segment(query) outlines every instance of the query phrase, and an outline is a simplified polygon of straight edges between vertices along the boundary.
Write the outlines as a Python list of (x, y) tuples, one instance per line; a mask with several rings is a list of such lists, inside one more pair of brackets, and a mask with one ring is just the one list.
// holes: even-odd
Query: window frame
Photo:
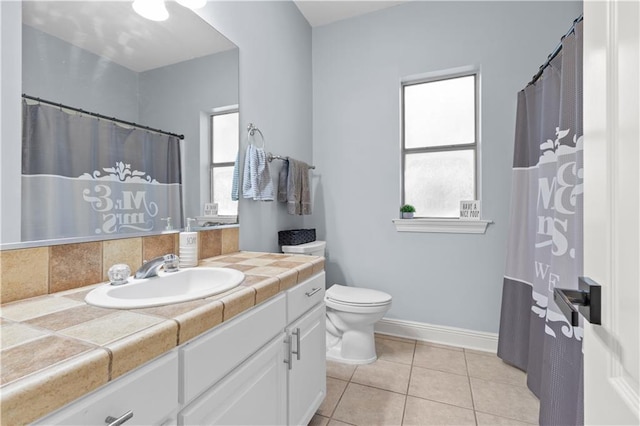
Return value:
[[(481, 200), (481, 165), (480, 116), (480, 69), (467, 67), (455, 70), (442, 71), (421, 76), (408, 78), (401, 81), (400, 94), (400, 110), (401, 115), (400, 126), (400, 141), (401, 157), (400, 161), (401, 205), (406, 203), (405, 171), (407, 155), (424, 153), (460, 151), (472, 149), (474, 154), (474, 199)], [(475, 107), (474, 114), (474, 143), (444, 145), (429, 147), (407, 148), (405, 138), (405, 88), (409, 86), (455, 79), (474, 76), (474, 103)], [(459, 220), (455, 217), (429, 216), (416, 216), (417, 218), (443, 220)]]
[[(213, 122), (215, 117), (235, 113), (239, 115), (239, 107), (235, 105), (228, 107), (218, 108), (208, 114), (209, 140), (209, 199), (212, 204), (214, 201), (214, 172), (216, 168), (228, 167), (232, 167), (235, 165), (235, 161), (221, 162), (214, 162), (214, 126)], [(238, 139), (238, 148), (241, 142)], [(238, 135), (240, 135), (240, 131), (238, 128)]]

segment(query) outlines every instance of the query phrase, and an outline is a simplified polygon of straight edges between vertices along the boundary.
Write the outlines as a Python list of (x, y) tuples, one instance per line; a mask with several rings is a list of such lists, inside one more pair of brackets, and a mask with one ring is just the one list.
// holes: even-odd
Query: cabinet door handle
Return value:
[(315, 294), (322, 289), (319, 286), (318, 288), (314, 288), (310, 291), (305, 293), (306, 296), (309, 297), (313, 296)]
[(134, 411), (130, 410), (118, 418), (113, 417), (109, 416), (105, 419), (105, 423), (109, 426), (119, 426), (131, 419), (133, 416), (133, 412)]
[(296, 328), (296, 330), (291, 332), (293, 333), (291, 334), (296, 335), (296, 351), (292, 351), (292, 354), (296, 354), (297, 360), (300, 360), (301, 354), (301, 350), (300, 346), (301, 340), (301, 333), (300, 328)]
[(288, 358), (283, 360), (284, 363), (288, 364), (288, 369), (291, 370), (292, 368), (292, 339), (291, 335), (287, 335), (286, 338), (285, 342), (287, 345), (287, 356)]

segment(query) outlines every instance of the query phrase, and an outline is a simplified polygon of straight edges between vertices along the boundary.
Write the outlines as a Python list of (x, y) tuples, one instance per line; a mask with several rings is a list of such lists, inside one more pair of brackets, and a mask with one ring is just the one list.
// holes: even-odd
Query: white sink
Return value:
[(116, 286), (106, 284), (89, 292), (85, 298), (86, 303), (97, 306), (108, 308), (129, 309), (158, 306), (204, 298), (227, 291), (239, 285), (244, 279), (244, 273), (234, 269), (211, 267), (200, 267), (179, 270), (175, 272), (159, 272), (158, 276), (144, 279), (138, 279), (130, 278), (127, 284)]

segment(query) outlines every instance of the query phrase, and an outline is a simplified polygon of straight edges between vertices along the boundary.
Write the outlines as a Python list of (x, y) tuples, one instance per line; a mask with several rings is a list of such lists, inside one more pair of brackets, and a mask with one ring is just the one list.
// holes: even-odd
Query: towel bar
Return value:
[[(262, 139), (262, 148), (265, 148), (266, 141), (264, 136), (260, 129), (252, 123), (249, 123), (247, 127), (247, 138), (255, 136), (255, 132), (259, 133)], [(277, 155), (273, 155), (270, 151), (267, 155), (267, 160), (271, 163), (274, 159), (283, 160), (288, 160), (288, 158)], [(311, 165), (308, 167), (311, 169), (315, 169), (315, 166)]]
[[(278, 155), (274, 155), (271, 153), (267, 153), (267, 159), (270, 163), (271, 162), (275, 159), (280, 160), (288, 160), (287, 157), (283, 157)], [(310, 165), (309, 168), (311, 169), (315, 169), (315, 167), (314, 165)]]

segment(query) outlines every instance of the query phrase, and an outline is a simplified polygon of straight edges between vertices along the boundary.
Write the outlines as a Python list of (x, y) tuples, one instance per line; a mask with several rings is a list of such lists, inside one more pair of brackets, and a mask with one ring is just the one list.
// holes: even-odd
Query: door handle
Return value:
[(292, 356), (293, 358), (292, 349), (292, 336), (288, 334), (287, 334), (284, 342), (287, 346), (287, 358), (282, 361), (287, 364), (288, 364), (288, 370), (292, 370)]
[(300, 328), (295, 328), (297, 329), (291, 333), (296, 336), (296, 351), (292, 351), (293, 354), (296, 354), (297, 360), (300, 360), (301, 354), (301, 350), (300, 346), (301, 340), (301, 332)]
[[(572, 326), (579, 326), (579, 313), (583, 315), (591, 324), (601, 325), (601, 304), (602, 300), (601, 293), (601, 286), (591, 279), (587, 277), (578, 277), (579, 290), (554, 288), (554, 300), (564, 315), (570, 322)], [(577, 310), (574, 305), (578, 306)]]

